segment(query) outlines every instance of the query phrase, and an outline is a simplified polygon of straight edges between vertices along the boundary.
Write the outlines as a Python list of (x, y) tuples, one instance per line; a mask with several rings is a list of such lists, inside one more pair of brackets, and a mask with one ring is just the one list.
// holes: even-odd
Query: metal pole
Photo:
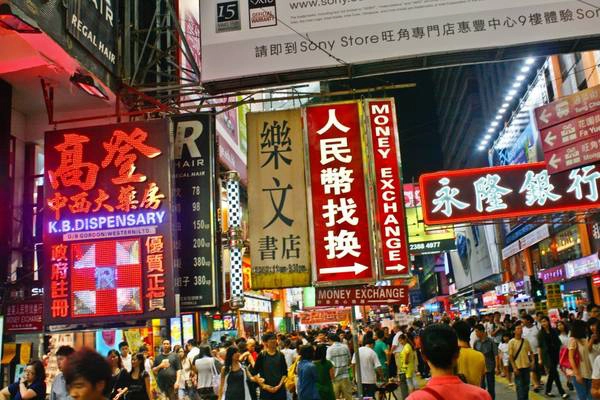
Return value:
[(358, 336), (358, 328), (356, 319), (356, 315), (355, 306), (351, 306), (351, 321), (353, 333), (352, 337), (353, 343), (354, 352), (355, 360), (355, 379), (357, 383), (357, 390), (359, 399), (363, 400), (362, 378), (361, 373), (359, 349)]

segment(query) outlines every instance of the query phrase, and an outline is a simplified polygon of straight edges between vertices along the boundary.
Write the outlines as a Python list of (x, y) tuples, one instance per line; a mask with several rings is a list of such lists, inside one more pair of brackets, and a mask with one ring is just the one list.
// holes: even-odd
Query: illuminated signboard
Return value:
[(98, 322), (167, 317), (174, 313), (174, 296), (171, 209), (170, 123), (165, 120), (150, 121), (91, 127), (47, 132), (45, 138), (45, 201), (44, 216), (45, 308), (45, 321), (47, 325), (81, 322)]
[(586, 210), (599, 207), (599, 193), (600, 169), (597, 164), (576, 169), (551, 176), (545, 168), (545, 163), (533, 163), (508, 166), (437, 172), (420, 176), (421, 198), (425, 223), (430, 225), (437, 224), (460, 223), (567, 211)]

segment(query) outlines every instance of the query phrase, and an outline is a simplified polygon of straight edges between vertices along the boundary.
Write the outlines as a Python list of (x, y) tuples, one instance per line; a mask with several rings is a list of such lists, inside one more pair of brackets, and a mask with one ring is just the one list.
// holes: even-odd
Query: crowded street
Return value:
[(0, 400), (455, 400), (600, 399), (600, 0), (0, 0)]

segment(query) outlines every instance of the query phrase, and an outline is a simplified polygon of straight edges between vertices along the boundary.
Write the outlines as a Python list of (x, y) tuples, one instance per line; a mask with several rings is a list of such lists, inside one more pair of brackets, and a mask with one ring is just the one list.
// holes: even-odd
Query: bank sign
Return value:
[(118, 66), (117, 62), (118, 56), (117, 28), (118, 24), (118, 1), (112, 0), (67, 0), (67, 31), (72, 36), (112, 73), (116, 74), (118, 70)]
[(47, 132), (45, 137), (44, 242), (45, 323), (49, 325), (57, 324), (98, 322), (167, 317), (175, 311), (174, 296), (171, 209), (170, 122), (163, 120), (150, 121), (91, 127)]

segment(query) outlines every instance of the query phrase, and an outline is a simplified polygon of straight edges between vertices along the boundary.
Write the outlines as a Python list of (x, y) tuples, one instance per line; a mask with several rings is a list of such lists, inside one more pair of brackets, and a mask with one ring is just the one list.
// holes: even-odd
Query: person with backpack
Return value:
[(429, 366), (431, 373), (431, 378), (425, 387), (410, 394), (406, 400), (491, 400), (489, 393), (480, 387), (464, 383), (454, 372), (459, 354), (458, 339), (454, 330), (446, 324), (432, 324), (425, 328), (421, 335), (421, 342), (423, 357)]
[(527, 400), (529, 397), (530, 373), (533, 361), (530, 344), (523, 336), (523, 327), (520, 321), (515, 323), (514, 330), (514, 338), (509, 341), (508, 351), (509, 355), (509, 360), (513, 368), (515, 379), (516, 390), (517, 396), (517, 400)]

